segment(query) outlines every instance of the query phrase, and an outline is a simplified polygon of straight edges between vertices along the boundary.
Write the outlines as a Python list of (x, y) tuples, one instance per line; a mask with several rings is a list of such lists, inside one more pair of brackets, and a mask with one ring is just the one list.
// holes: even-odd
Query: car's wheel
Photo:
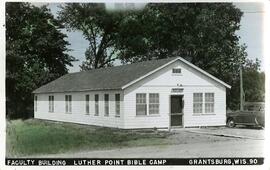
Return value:
[(235, 127), (235, 123), (234, 119), (230, 118), (227, 120), (227, 126), (231, 128), (234, 127)]
[(255, 116), (255, 120), (256, 126), (261, 128), (264, 129), (264, 124), (260, 123), (259, 122)]

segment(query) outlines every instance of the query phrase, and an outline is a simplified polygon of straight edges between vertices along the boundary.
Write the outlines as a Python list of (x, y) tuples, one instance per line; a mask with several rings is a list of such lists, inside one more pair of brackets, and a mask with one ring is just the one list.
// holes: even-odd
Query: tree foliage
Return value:
[(101, 3), (68, 3), (60, 7), (63, 9), (59, 13), (59, 18), (65, 25), (69, 30), (77, 31), (81, 31), (85, 39), (89, 41), (89, 46), (85, 53), (86, 60), (81, 66), (82, 70), (86, 70), (98, 68), (103, 67), (111, 66), (113, 61), (116, 59), (114, 56), (116, 52), (115, 42), (119, 27), (119, 23), (122, 21), (124, 13), (120, 12), (112, 12), (106, 10), (105, 4)]
[(62, 11), (59, 13), (62, 20), (68, 28), (82, 31), (84, 36), (89, 42), (89, 47), (86, 52), (86, 61), (82, 64), (82, 69), (88, 69), (111, 66), (114, 59), (118, 58), (124, 63), (132, 63), (140, 61), (165, 58), (169, 57), (180, 56), (229, 84), (232, 85), (232, 89), (227, 92), (227, 102), (229, 107), (235, 109), (239, 102), (239, 98), (237, 92), (239, 88), (239, 72), (240, 66), (246, 62), (246, 46), (239, 44), (239, 36), (236, 35), (236, 31), (240, 29), (240, 23), (242, 12), (231, 3), (149, 3), (142, 10), (134, 11), (105, 11), (105, 4), (67, 4), (62, 7)]
[(139, 13), (135, 13), (124, 21), (120, 28), (119, 38), (117, 46), (119, 50), (119, 55), (123, 62), (135, 62), (144, 60), (164, 58), (175, 56), (180, 56), (184, 58), (208, 72), (232, 85), (238, 73), (240, 65), (244, 63), (246, 58), (245, 46), (239, 44), (239, 36), (236, 35), (236, 31), (240, 29), (240, 23), (242, 12), (230, 3), (195, 3), (157, 4), (153, 4), (149, 4)]
[(32, 107), (33, 100), (32, 91), (42, 85), (68, 72), (66, 65), (72, 66), (71, 62), (75, 59), (67, 54), (69, 43), (65, 40), (66, 36), (65, 34), (61, 33), (59, 29), (63, 27), (53, 16), (50, 12), (47, 7), (44, 6), (39, 8), (31, 5), (28, 3), (21, 3), (7, 2), (6, 5), (6, 84), (7, 106), (7, 115), (13, 117), (27, 117)]
[[(246, 46), (239, 43), (240, 38), (235, 32), (240, 29), (240, 24), (242, 12), (231, 3), (190, 3), (186, 4), (182, 3), (169, 4), (163, 3), (149, 3), (143, 10), (136, 13), (132, 13), (125, 18), (125, 22), (121, 22), (116, 46), (119, 51), (118, 55), (123, 63), (131, 63), (145, 60), (158, 59), (177, 56), (180, 56), (218, 78), (224, 81), (232, 86), (231, 90), (227, 90), (227, 106), (231, 109), (238, 109), (240, 100), (239, 87), (239, 71), (241, 66), (244, 66), (245, 71), (244, 73), (246, 92), (246, 99), (250, 101), (263, 101), (264, 87), (264, 73), (260, 73), (258, 69), (259, 68), (258, 61), (255, 63), (247, 59)], [(248, 76), (256, 77), (257, 82), (252, 87), (252, 77)]]
[[(104, 67), (112, 66), (115, 59), (119, 59), (124, 63), (132, 63), (140, 61), (165, 58), (169, 57), (180, 56), (203, 69), (222, 80), (231, 85), (233, 88), (227, 91), (227, 103), (229, 108), (233, 109), (237, 109), (239, 105), (239, 70), (241, 66), (248, 63), (246, 51), (246, 46), (239, 44), (240, 37), (236, 35), (236, 31), (240, 29), (240, 21), (243, 13), (231, 3), (150, 3), (146, 5), (144, 9), (136, 11), (107, 11), (105, 4), (99, 3), (69, 3), (61, 6), (61, 10), (58, 14), (60, 19), (69, 31), (81, 31), (85, 39), (89, 41), (89, 46), (86, 50), (85, 55), (86, 59), (81, 66), (81, 70), (86, 70)], [(251, 100), (259, 100), (258, 96)]]
[(255, 61), (255, 62), (251, 60), (248, 60), (243, 68), (243, 87), (245, 95), (245, 100), (248, 102), (264, 102), (265, 92), (265, 74), (266, 73), (258, 71), (260, 70), (260, 62), (257, 58)]

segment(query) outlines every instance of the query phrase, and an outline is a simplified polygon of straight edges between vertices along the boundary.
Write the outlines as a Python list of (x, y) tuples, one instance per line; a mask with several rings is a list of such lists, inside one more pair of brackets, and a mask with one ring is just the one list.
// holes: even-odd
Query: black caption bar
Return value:
[(62, 158), (47, 158), (49, 159), (43, 158), (26, 158), (22, 159), (10, 158), (6, 158), (5, 164), (9, 166), (123, 166), (121, 165), (130, 166), (151, 166), (174, 165), (189, 165), (193, 166), (204, 165), (262, 165), (264, 162), (264, 158), (253, 158), (248, 158), (188, 158), (174, 159), (176, 158), (168, 159), (148, 159), (150, 158), (145, 159), (137, 158), (139, 159), (129, 158), (121, 158), (117, 159), (103, 158), (99, 159), (79, 158), (74, 159), (66, 158), (68, 159)]

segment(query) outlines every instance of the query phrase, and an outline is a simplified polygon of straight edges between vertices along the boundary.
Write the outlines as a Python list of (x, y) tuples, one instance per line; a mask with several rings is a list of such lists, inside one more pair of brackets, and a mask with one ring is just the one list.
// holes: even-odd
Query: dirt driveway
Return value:
[(166, 139), (166, 143), (162, 143), (159, 145), (122, 148), (121, 147), (109, 150), (79, 151), (60, 154), (46, 155), (37, 155), (32, 157), (59, 157), (82, 158), (80, 157), (89, 158), (179, 158), (202, 157), (262, 157), (264, 153), (264, 142), (263, 138), (264, 130), (252, 129), (239, 129), (217, 128), (202, 128), (198, 129), (192, 128), (173, 130), (171, 135)]
[(240, 128), (236, 128), (218, 127), (209, 127), (205, 128), (199, 128), (191, 129), (193, 128), (187, 129), (185, 129), (189, 132), (202, 134), (206, 134), (218, 136), (231, 137), (246, 139), (263, 140), (264, 140), (264, 130), (262, 129), (258, 129), (252, 128), (254, 129)]

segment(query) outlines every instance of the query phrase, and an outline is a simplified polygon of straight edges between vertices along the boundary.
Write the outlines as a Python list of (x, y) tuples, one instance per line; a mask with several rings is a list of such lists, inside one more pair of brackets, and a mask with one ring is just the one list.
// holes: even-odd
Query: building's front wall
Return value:
[[(226, 88), (219, 84), (197, 71), (191, 68), (185, 64), (179, 61), (178, 61), (164, 68), (150, 76), (144, 79), (139, 82), (132, 85), (124, 90), (124, 104), (125, 106), (124, 111), (125, 115), (124, 120), (124, 128), (155, 128), (153, 127), (162, 128), (168, 128), (170, 125), (170, 95), (184, 95), (184, 108), (183, 125), (184, 127), (201, 126), (216, 126), (225, 125), (226, 117)], [(147, 104), (149, 101), (149, 93), (159, 93), (159, 98), (160, 102), (159, 110), (160, 114), (154, 116), (150, 115), (142, 116), (136, 116), (136, 93), (147, 93)], [(214, 93), (214, 114), (193, 114), (193, 93)], [(182, 69), (182, 75), (172, 75), (172, 68), (177, 68), (177, 67)], [(183, 92), (177, 93), (172, 93), (172, 88), (183, 88)], [(203, 111), (204, 109), (204, 103), (203, 105)]]
[[(92, 91), (90, 92), (83, 92), (61, 93), (35, 94), (37, 97), (37, 105), (36, 109), (34, 116), (39, 119), (43, 119), (59, 121), (76, 123), (93, 125), (109, 127), (123, 128), (123, 91)], [(71, 113), (66, 113), (65, 95), (72, 95), (72, 109)], [(115, 94), (120, 94), (120, 117), (117, 117), (115, 113)], [(104, 115), (105, 111), (104, 100), (104, 94), (109, 94), (109, 116)], [(95, 94), (99, 94), (99, 115), (95, 117), (95, 102), (94, 98)], [(54, 112), (49, 112), (49, 96), (54, 96)], [(88, 94), (90, 98), (89, 105), (89, 116), (86, 112), (86, 104), (85, 97)]]

